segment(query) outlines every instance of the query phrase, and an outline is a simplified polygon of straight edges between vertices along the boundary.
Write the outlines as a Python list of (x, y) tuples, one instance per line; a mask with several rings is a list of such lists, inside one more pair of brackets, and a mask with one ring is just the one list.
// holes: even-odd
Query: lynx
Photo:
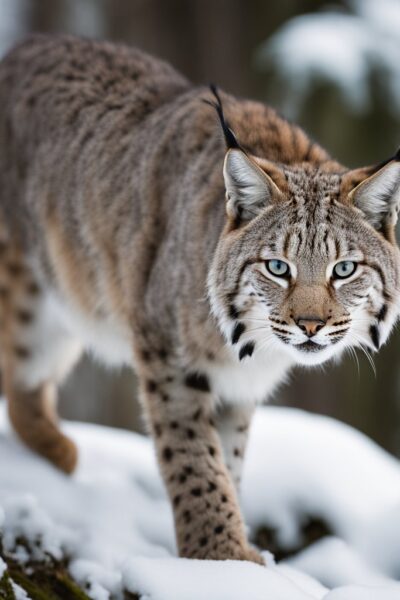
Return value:
[(142, 407), (156, 447), (161, 473), (173, 507), (179, 556), (202, 559), (263, 561), (259, 553), (247, 540), (238, 500), (242, 464), (250, 422), (255, 406), (267, 398), (295, 364), (314, 366), (342, 354), (345, 349), (361, 346), (375, 351), (385, 342), (399, 314), (399, 255), (394, 230), (399, 205), (400, 153), (377, 166), (349, 170), (330, 158), (327, 152), (266, 105), (193, 85), (166, 63), (126, 46), (75, 38), (33, 35), (6, 55), (0, 67), (0, 229), (1, 372), (11, 422), (24, 443), (64, 471), (70, 474), (78, 462), (75, 444), (60, 431), (55, 411), (56, 389), (86, 348), (107, 365), (131, 365), (138, 375)]

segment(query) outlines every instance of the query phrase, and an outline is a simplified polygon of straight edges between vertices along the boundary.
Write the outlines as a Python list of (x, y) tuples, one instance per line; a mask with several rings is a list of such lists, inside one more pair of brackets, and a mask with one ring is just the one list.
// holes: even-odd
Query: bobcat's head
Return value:
[(236, 349), (240, 359), (252, 356), (259, 351), (284, 349), (300, 364), (315, 365), (341, 353), (344, 349), (359, 346), (376, 350), (385, 342), (399, 314), (400, 274), (400, 253), (396, 244), (394, 231), (400, 200), (400, 155), (378, 166), (347, 171), (332, 161), (316, 165), (305, 163), (288, 166), (251, 156), (240, 147), (231, 131), (227, 129), (226, 133), (229, 146), (224, 163), (227, 223), (219, 243), (209, 277), (209, 293), (212, 307), (227, 341)]

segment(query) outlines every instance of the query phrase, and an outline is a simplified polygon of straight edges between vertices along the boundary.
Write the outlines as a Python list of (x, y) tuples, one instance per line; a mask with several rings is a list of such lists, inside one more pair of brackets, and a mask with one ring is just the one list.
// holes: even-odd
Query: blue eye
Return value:
[(290, 269), (289, 265), (285, 262), (281, 260), (277, 259), (274, 259), (266, 261), (266, 267), (269, 272), (273, 275), (277, 277), (284, 277), (289, 275)]
[(334, 266), (333, 273), (333, 277), (337, 279), (342, 279), (350, 277), (355, 271), (357, 267), (357, 263), (353, 261), (341, 261)]

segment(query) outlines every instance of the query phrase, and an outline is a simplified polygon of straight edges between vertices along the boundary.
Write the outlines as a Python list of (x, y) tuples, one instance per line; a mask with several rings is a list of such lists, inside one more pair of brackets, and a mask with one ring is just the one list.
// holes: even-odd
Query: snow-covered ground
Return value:
[[(272, 557), (266, 552), (267, 568), (248, 563), (196, 561), (176, 558), (171, 512), (158, 474), (151, 443), (139, 435), (92, 425), (65, 423), (65, 429), (76, 440), (81, 452), (79, 468), (72, 478), (63, 475), (24, 448), (11, 432), (2, 406), (0, 421), (0, 520), (4, 550), (23, 562), (28, 560), (27, 549), (18, 543), (22, 537), (30, 541), (30, 556), (39, 559), (49, 553), (57, 559), (72, 557), (69, 567), (71, 575), (95, 599), (119, 598), (124, 588), (148, 600), (400, 600), (400, 584), (394, 580), (400, 577), (400, 464), (358, 432), (327, 418), (309, 415), (297, 410), (268, 407), (259, 409), (252, 430), (243, 483), (243, 508), (250, 531), (266, 525), (276, 529), (280, 547), (289, 549), (301, 545), (302, 525), (309, 516), (321, 518), (336, 535), (318, 541), (276, 566)], [(0, 561), (0, 577), (5, 564)]]

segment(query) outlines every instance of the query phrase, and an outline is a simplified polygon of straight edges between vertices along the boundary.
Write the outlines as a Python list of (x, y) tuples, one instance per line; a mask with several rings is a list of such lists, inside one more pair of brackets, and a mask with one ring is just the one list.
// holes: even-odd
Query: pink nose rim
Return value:
[(313, 337), (317, 333), (323, 328), (326, 322), (321, 319), (316, 318), (312, 317), (301, 317), (296, 320), (296, 323), (300, 328), (309, 338)]

